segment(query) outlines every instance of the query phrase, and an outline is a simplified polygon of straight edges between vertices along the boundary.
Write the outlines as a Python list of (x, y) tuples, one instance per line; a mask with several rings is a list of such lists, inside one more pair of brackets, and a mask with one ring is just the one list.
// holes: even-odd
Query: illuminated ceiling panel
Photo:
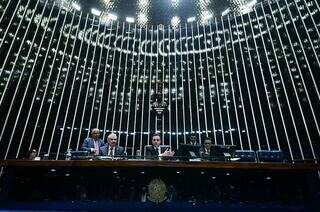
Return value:
[[(197, 22), (204, 23), (213, 17), (221, 15), (223, 11), (229, 8), (230, 12), (238, 13), (242, 10), (242, 6), (252, 2), (252, 0), (129, 0), (57, 0), (51, 0), (61, 3), (67, 4), (71, 2), (74, 2), (80, 5), (85, 12), (90, 12), (91, 8), (95, 8), (105, 13), (109, 13), (116, 14), (119, 18), (120, 21), (125, 21), (126, 17), (133, 17), (138, 25), (158, 25), (156, 24), (170, 25), (171, 21), (173, 17), (179, 17), (181, 25), (182, 24), (186, 23), (188, 18), (195, 17)], [(257, 0), (257, 2), (261, 2), (263, 0)]]

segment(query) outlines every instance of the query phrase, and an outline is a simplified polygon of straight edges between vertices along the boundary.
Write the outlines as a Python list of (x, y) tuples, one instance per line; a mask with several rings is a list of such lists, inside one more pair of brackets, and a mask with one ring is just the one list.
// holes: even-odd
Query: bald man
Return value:
[(99, 138), (100, 136), (100, 130), (96, 128), (91, 130), (91, 138), (86, 138), (83, 143), (81, 149), (85, 151), (87, 151), (96, 156), (101, 155), (100, 147), (105, 146), (105, 144), (103, 140)]
[(112, 133), (108, 135), (107, 140), (107, 144), (104, 146), (103, 146), (100, 148), (102, 155), (106, 156), (115, 157), (124, 156), (124, 148), (120, 146), (117, 145), (117, 135), (113, 133)]

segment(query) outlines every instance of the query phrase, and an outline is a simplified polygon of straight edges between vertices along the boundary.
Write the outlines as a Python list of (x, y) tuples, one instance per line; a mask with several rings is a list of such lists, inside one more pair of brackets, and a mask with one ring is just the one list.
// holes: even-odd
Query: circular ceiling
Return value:
[(156, 25), (163, 24), (161, 25), (183, 24), (192, 21), (197, 21), (201, 23), (204, 23), (213, 17), (230, 12), (231, 13), (238, 13), (245, 10), (248, 4), (252, 5), (263, 0), (52, 0), (58, 3), (72, 4), (73, 3), (80, 7), (83, 12), (90, 12), (93, 8), (95, 9), (103, 14), (113, 14), (120, 21), (129, 21), (137, 23), (139, 25)]

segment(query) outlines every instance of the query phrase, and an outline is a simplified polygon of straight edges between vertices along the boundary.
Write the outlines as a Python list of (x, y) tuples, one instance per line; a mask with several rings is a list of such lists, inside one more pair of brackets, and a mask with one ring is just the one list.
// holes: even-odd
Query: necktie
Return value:
[(109, 154), (109, 156), (113, 156), (113, 147), (110, 147), (109, 150), (108, 156)]
[(94, 141), (95, 155), (99, 155), (99, 146), (98, 141)]

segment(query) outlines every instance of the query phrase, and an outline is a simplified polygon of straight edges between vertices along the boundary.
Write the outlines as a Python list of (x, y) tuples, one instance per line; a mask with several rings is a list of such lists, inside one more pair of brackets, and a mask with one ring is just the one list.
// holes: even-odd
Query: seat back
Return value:
[(237, 161), (244, 162), (254, 162), (258, 161), (256, 159), (256, 155), (254, 151), (252, 150), (236, 150), (234, 156), (236, 158), (241, 158)]
[(257, 152), (256, 150), (258, 161), (261, 162), (284, 162), (285, 159), (284, 154), (282, 150), (258, 150)]

